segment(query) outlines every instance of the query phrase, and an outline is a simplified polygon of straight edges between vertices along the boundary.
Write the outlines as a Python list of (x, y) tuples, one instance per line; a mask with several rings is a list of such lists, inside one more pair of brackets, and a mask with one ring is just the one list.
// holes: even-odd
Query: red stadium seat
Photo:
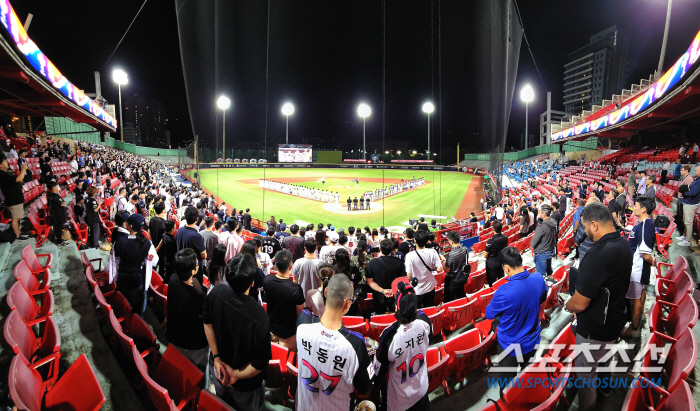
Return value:
[(160, 411), (167, 411), (191, 409), (201, 389), (204, 379), (203, 373), (174, 346), (169, 345), (155, 370), (150, 373), (136, 347), (132, 347), (132, 354), (139, 373), (142, 377), (150, 397), (154, 404), (156, 409)]
[(466, 294), (470, 294), (475, 293), (483, 288), (486, 281), (486, 275), (485, 270), (478, 271), (471, 274), (470, 275), (464, 289)]
[(433, 330), (433, 336), (437, 336), (441, 335), (443, 322), (445, 311), (442, 307), (428, 307), (426, 308), (422, 308), (423, 313), (427, 315), (431, 322)]
[[(94, 277), (99, 280), (107, 279), (109, 278), (109, 274), (106, 270), (102, 270), (102, 258), (89, 259), (85, 252), (81, 252), (81, 261), (84, 267), (84, 271), (88, 269), (91, 265), (93, 268)], [(98, 268), (94, 268), (93, 264), (91, 264), (96, 261), (98, 262)]]
[(569, 288), (569, 277), (570, 267), (566, 266), (560, 266), (557, 270), (553, 272), (552, 276), (554, 280), (561, 283), (561, 288), (558, 292), (568, 292)]
[(475, 254), (480, 254), (484, 252), (486, 244), (486, 241), (481, 241), (477, 243), (476, 243), (472, 246), (472, 250), (474, 253)]
[(443, 287), (445, 283), (446, 272), (441, 272), (443, 273), (435, 274), (434, 276), (437, 282), (437, 284), (436, 288)]
[[(442, 327), (443, 331), (449, 331), (453, 331), (466, 325), (473, 322), (475, 310), (478, 304), (478, 300), (473, 298), (464, 297), (444, 304), (443, 303), (442, 308), (445, 312), (443, 319)], [(444, 333), (443, 333), (443, 339), (446, 339)]]
[(476, 319), (484, 317), (486, 307), (490, 302), (495, 292), (488, 288), (480, 291), (471, 297), (477, 299), (477, 303), (474, 309), (474, 318)]
[(197, 407), (197, 411), (236, 411), (231, 407), (225, 402), (217, 396), (211, 393), (208, 389), (205, 389), (200, 391)]
[(368, 322), (365, 318), (357, 316), (343, 316), (343, 324), (348, 330), (358, 332), (364, 336), (368, 336)]
[[(141, 317), (132, 313), (120, 324), (110, 307), (107, 316), (107, 323), (111, 331), (113, 336), (110, 342), (114, 345), (119, 345), (125, 357), (131, 359), (132, 348), (137, 351), (142, 359), (147, 357), (151, 358), (149, 364), (156, 364), (159, 356), (158, 345), (156, 342), (156, 336)], [(138, 365), (130, 360), (131, 365), (135, 367)]]
[(449, 395), (449, 391), (446, 383), (447, 375), (449, 368), (450, 356), (444, 353), (443, 347), (432, 347), (427, 350), (426, 361), (429, 383), (428, 392), (431, 392), (441, 385), (445, 388), (445, 390)]
[[(684, 272), (677, 280), (676, 282), (668, 284), (668, 283), (657, 282), (656, 287), (657, 302), (663, 301), (663, 303), (673, 306), (677, 306), (686, 295), (693, 290), (694, 286), (693, 282), (688, 272)], [(663, 290), (664, 286), (667, 289)]]
[(484, 338), (490, 334), (491, 334), (491, 329), (493, 321), (494, 320), (485, 319), (474, 323), (475, 328), (479, 330), (482, 336), (482, 338)]
[(48, 292), (51, 278), (49, 270), (45, 272), (41, 284), (37, 278), (30, 270), (25, 262), (21, 261), (14, 267), (14, 276), (24, 287), (30, 295), (39, 295)]
[(489, 366), (491, 365), (488, 356), (489, 351), (493, 343), (496, 343), (495, 334), (491, 334), (483, 339), (480, 330), (473, 329), (445, 342), (444, 349), (446, 354), (450, 356), (449, 370), (448, 374), (450, 378), (454, 378), (461, 381), (465, 378), (467, 374), (477, 369), (485, 363)]
[[(697, 360), (698, 350), (697, 342), (694, 334), (691, 329), (686, 329), (678, 340), (672, 343), (671, 348), (666, 357), (656, 354), (657, 358), (652, 358), (652, 352), (646, 348), (644, 350), (645, 354), (643, 362), (643, 366), (646, 370), (650, 367), (661, 367), (663, 372), (657, 373), (649, 373), (644, 370), (641, 372), (641, 376), (647, 379), (654, 379), (661, 377), (666, 388), (665, 389), (655, 385), (650, 388), (666, 397), (678, 387), (682, 381), (686, 379), (693, 369)], [(655, 346), (660, 347), (669, 342), (668, 337), (662, 335), (654, 332), (647, 343), (647, 347)]]
[(559, 345), (559, 347), (551, 348), (547, 353), (548, 356), (560, 363), (566, 363), (565, 359), (573, 354), (576, 342), (576, 338), (571, 324), (568, 324), (552, 341), (551, 345)]
[[(661, 262), (657, 263), (657, 272), (660, 274), (657, 277), (657, 283), (661, 283), (659, 289), (665, 292), (669, 286), (677, 281), (684, 272), (687, 272), (688, 268), (688, 262), (683, 256), (679, 256), (675, 263), (673, 265)], [(661, 267), (669, 267), (664, 276), (660, 275), (661, 271)]]
[(682, 381), (680, 385), (665, 399), (661, 401), (659, 405), (650, 404), (649, 395), (646, 395), (646, 389), (637, 387), (629, 389), (621, 410), (624, 411), (675, 411), (682, 410), (695, 411), (695, 406), (693, 396), (690, 388), (687, 382)]
[(549, 383), (536, 384), (530, 387), (514, 385), (504, 390), (502, 397), (509, 411), (523, 411), (528, 410), (549, 411), (553, 411), (562, 396), (563, 391), (567, 384), (560, 381), (567, 381), (570, 373), (571, 364), (564, 366), (558, 363), (549, 363), (544, 359), (540, 359), (535, 363), (530, 365), (520, 374), (515, 378), (532, 379), (539, 379), (539, 381), (549, 381)]
[(661, 333), (676, 339), (684, 332), (686, 328), (693, 328), (698, 319), (698, 308), (697, 304), (693, 298), (684, 298), (677, 307), (671, 307), (670, 311), (666, 317), (663, 316), (663, 304), (655, 302), (651, 309), (649, 331)]
[(491, 286), (491, 290), (494, 291), (496, 290), (503, 285), (508, 282), (508, 277), (503, 277), (499, 279)]
[(71, 225), (77, 237), (77, 243), (78, 247), (87, 245), (88, 237), (88, 226), (85, 224), (77, 224), (74, 220), (70, 220)]
[(56, 384), (44, 393), (46, 385), (37, 371), (28, 367), (18, 355), (14, 357), (10, 366), (9, 377), (9, 388), (11, 397), (18, 409), (33, 411), (63, 411), (67, 410), (98, 411), (106, 399), (85, 354), (81, 354), (71, 365)]
[(672, 241), (672, 235), (676, 228), (676, 224), (671, 217), (671, 222), (669, 226), (665, 230), (664, 234), (660, 234), (658, 231), (656, 234), (656, 241), (658, 250), (665, 258), (669, 258), (667, 247)]
[(435, 293), (434, 302), (437, 305), (441, 305), (444, 301), (444, 286), (435, 289)]
[(51, 228), (49, 224), (42, 222), (40, 218), (37, 214), (30, 212), (28, 216), (33, 228), (32, 232), (36, 235), (37, 241), (35, 245), (36, 247), (40, 247), (48, 238)]
[(100, 289), (105, 296), (113, 293), (116, 289), (116, 283), (109, 283), (109, 278), (103, 278), (99, 280), (95, 278), (94, 271), (94, 267), (88, 266), (86, 270), (85, 269), (86, 278), (90, 286), (90, 289), (94, 289), (95, 285), (99, 285)]
[(41, 306), (38, 305), (36, 300), (32, 297), (22, 285), (18, 282), (13, 285), (8, 292), (7, 297), (7, 303), (11, 310), (16, 310), (24, 322), (30, 326), (46, 321), (47, 318), (52, 315), (54, 306), (54, 298), (53, 294), (50, 290), (40, 295)]
[(153, 269), (150, 286), (148, 289), (148, 293), (152, 298), (152, 307), (155, 314), (162, 318), (167, 317), (167, 293), (168, 285), (164, 283), (161, 276)]
[(7, 318), (4, 327), (4, 336), (6, 341), (12, 348), (14, 352), (18, 356), (28, 365), (35, 369), (46, 366), (42, 375), (46, 377), (46, 382), (48, 386), (52, 386), (58, 377), (59, 361), (61, 356), (60, 349), (60, 334), (57, 326), (54, 322), (51, 317), (47, 318), (43, 328), (43, 333), (41, 337), (37, 339), (31, 326), (27, 326), (16, 311), (12, 311)]
[(95, 297), (99, 305), (105, 319), (107, 319), (109, 315), (108, 311), (111, 309), (119, 322), (123, 322), (132, 312), (132, 308), (126, 297), (124, 297), (122, 293), (118, 291), (111, 293), (107, 296), (103, 295), (98, 285), (93, 287)]
[(283, 388), (287, 386), (288, 382), (287, 375), (288, 377), (287, 362), (289, 354), (289, 349), (278, 344), (271, 342), (271, 347), (272, 357), (267, 366), (267, 376), (265, 380), (266, 387), (275, 388)]
[(396, 321), (396, 318), (394, 314), (386, 314), (382, 315), (376, 315), (371, 317), (369, 321), (368, 332), (368, 337), (375, 340), (375, 341), (379, 341), (381, 334), (385, 329)]
[[(33, 248), (29, 245), (24, 247), (21, 253), (22, 258), (25, 262), (29, 268), (32, 273), (38, 277), (42, 277), (47, 274), (50, 274), (49, 270), (53, 262), (53, 258), (52, 254), (35, 254)], [(38, 259), (43, 257), (47, 258), (45, 265), (41, 265)]]

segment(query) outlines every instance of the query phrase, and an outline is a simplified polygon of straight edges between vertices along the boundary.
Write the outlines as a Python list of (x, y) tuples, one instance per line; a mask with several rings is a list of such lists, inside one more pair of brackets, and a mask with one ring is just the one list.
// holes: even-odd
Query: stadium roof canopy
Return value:
[(573, 140), (578, 141), (592, 137), (623, 138), (636, 135), (640, 132), (654, 132), (677, 128), (683, 125), (693, 125), (700, 124), (700, 33), (699, 31), (687, 51), (659, 79), (633, 98), (623, 102), (620, 107), (606, 115), (573, 125), (563, 130), (552, 132), (551, 143), (562, 143)]
[(117, 125), (116, 120), (93, 100), (64, 77), (61, 73), (28, 36), (8, 0), (0, 0), (0, 110), (19, 115), (37, 116), (68, 117), (77, 122), (90, 124), (97, 130), (114, 132)]

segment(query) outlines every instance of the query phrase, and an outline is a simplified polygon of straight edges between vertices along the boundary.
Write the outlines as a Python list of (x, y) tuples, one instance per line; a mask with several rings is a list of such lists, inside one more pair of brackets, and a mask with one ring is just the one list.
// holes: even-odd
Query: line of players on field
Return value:
[(339, 203), (339, 193), (326, 190), (305, 187), (287, 183), (283, 183), (271, 180), (259, 179), (259, 187), (272, 190), (279, 192), (313, 200), (329, 203)]

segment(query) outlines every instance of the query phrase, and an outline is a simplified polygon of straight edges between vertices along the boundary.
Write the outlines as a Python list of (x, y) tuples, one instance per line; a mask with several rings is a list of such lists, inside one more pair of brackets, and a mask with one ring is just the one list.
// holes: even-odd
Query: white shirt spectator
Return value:
[[(432, 271), (441, 271), (442, 264), (436, 250), (432, 248), (427, 248), (409, 252), (405, 258), (405, 265), (407, 273), (418, 279), (418, 285), (415, 287), (417, 295), (423, 295), (435, 289), (437, 282)], [(420, 258), (418, 254), (420, 252)]]

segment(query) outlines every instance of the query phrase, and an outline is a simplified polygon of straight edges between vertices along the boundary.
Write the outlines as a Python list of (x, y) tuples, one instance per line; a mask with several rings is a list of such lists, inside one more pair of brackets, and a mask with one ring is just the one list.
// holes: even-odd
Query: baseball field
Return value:
[[(208, 191), (212, 193), (231, 208), (250, 208), (252, 217), (266, 221), (272, 216), (283, 219), (288, 225), (314, 223), (332, 224), (338, 227), (359, 226), (405, 228), (409, 219), (424, 216), (429, 223), (433, 218), (440, 222), (450, 221), (453, 217), (462, 218), (479, 209), (479, 199), (482, 194), (481, 177), (458, 172), (418, 170), (336, 169), (304, 169), (239, 168), (235, 169), (213, 169), (201, 170), (201, 185)], [(425, 178), (425, 184), (411, 190), (402, 192), (371, 203), (369, 210), (347, 211), (347, 197), (360, 197), (362, 193), (414, 178)], [(259, 179), (265, 179), (335, 192), (340, 195), (340, 204), (330, 204), (259, 188)], [(359, 185), (355, 183), (354, 179), (359, 179)]]

